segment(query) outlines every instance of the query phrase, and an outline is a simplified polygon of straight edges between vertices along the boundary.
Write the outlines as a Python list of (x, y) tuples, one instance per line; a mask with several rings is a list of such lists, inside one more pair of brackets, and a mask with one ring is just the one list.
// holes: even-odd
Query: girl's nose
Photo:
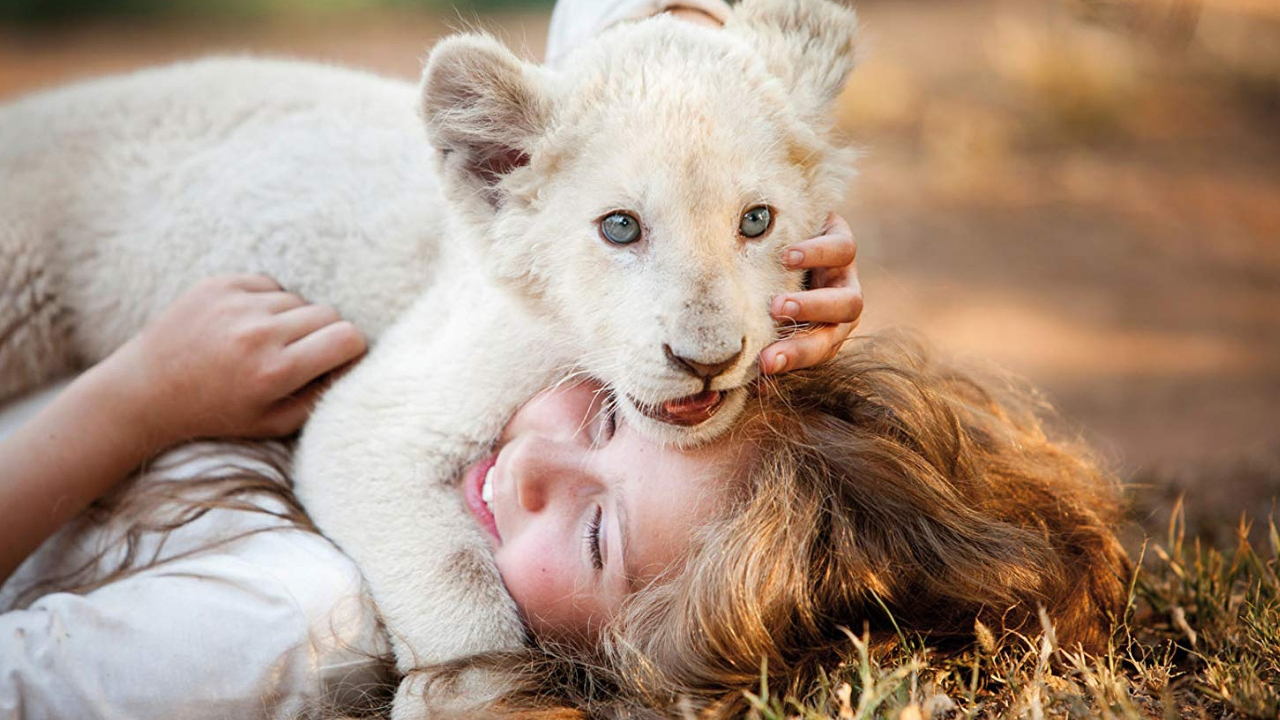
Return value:
[(528, 512), (539, 512), (556, 503), (580, 493), (590, 478), (586, 470), (582, 451), (575, 444), (531, 437), (528, 441), (520, 443), (511, 457), (511, 467), (518, 506)]

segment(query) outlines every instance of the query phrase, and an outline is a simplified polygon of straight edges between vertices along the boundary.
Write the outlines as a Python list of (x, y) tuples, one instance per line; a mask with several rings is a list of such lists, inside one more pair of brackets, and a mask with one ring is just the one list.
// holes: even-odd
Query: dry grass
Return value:
[(958, 656), (937, 657), (917, 638), (903, 637), (899, 648), (878, 653), (868, 648), (865, 639), (851, 633), (848, 660), (805, 698), (778, 698), (764, 685), (751, 698), (755, 717), (764, 720), (799, 718), (958, 718), (1021, 717), (1036, 718), (1280, 718), (1280, 580), (1277, 575), (1280, 540), (1273, 517), (1262, 534), (1242, 521), (1234, 548), (1222, 550), (1188, 540), (1182, 505), (1175, 509), (1163, 537), (1146, 541), (1139, 569), (1132, 580), (1128, 610), (1104, 656), (1092, 657), (1056, 644), (1050, 625), (1037, 637), (1014, 635), (997, 640), (986, 627), (977, 627), (978, 647)]

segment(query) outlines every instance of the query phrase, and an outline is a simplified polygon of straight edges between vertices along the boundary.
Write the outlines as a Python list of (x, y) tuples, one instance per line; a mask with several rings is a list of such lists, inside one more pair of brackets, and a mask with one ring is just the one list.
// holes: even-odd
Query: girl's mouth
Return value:
[(498, 454), (494, 454), (474, 464), (464, 475), (463, 493), (466, 506), (482, 528), (500, 544), (501, 539), (491, 507), (493, 496), (493, 476)]

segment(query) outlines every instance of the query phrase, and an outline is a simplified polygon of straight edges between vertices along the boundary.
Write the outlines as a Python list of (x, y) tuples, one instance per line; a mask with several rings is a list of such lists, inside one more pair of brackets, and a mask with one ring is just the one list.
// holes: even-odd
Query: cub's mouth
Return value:
[(682, 427), (691, 427), (702, 423), (712, 418), (723, 407), (726, 396), (726, 392), (714, 391), (705, 391), (700, 393), (671, 400), (655, 405), (644, 404), (627, 395), (628, 399), (640, 413), (657, 422)]

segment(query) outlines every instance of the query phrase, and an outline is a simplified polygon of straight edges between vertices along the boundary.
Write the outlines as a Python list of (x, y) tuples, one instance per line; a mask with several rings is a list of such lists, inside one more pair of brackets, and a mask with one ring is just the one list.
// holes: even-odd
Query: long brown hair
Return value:
[[(1120, 517), (1119, 488), (1080, 445), (1052, 437), (1046, 427), (1047, 408), (1034, 393), (1010, 379), (941, 362), (912, 340), (890, 336), (857, 340), (832, 361), (762, 383), (736, 431), (758, 447), (755, 464), (737, 484), (726, 488), (721, 517), (697, 533), (686, 560), (631, 597), (591, 650), (539, 644), (517, 651), (466, 658), (409, 674), (438, 717), (659, 717), (697, 712), (708, 717), (742, 715), (745, 691), (757, 687), (765, 667), (770, 688), (803, 693), (848, 647), (846, 631), (868, 629), (874, 642), (889, 645), (905, 633), (924, 637), (936, 646), (957, 647), (973, 641), (974, 621), (1007, 632), (1031, 627), (1041, 606), (1055, 624), (1059, 643), (1097, 651), (1106, 644), (1112, 622), (1122, 612), (1129, 561), (1112, 532)], [(163, 533), (214, 507), (238, 506), (261, 513), (260, 496), (271, 495), (294, 526), (312, 529), (283, 480), (283, 456), (272, 456), (270, 474), (230, 472), (181, 487), (156, 487), (152, 496), (136, 488), (99, 506), (99, 514), (139, 513), (133, 533)], [(477, 681), (500, 698), (479, 708), (464, 697)], [(153, 508), (176, 503), (183, 511), (155, 516)]]
[(762, 384), (738, 431), (758, 446), (758, 459), (741, 487), (730, 489), (722, 518), (698, 533), (685, 564), (633, 595), (589, 655), (559, 647), (464, 661), (423, 672), (444, 677), (464, 667), (484, 666), (506, 678), (508, 691), (493, 713), (557, 717), (678, 715), (739, 716), (746, 709), (743, 691), (758, 687), (765, 667), (770, 689), (802, 693), (849, 648), (847, 631), (869, 630), (874, 643), (888, 644), (909, 633), (946, 649), (973, 642), (975, 620), (1000, 631), (1033, 630), (1042, 606), (1055, 625), (1060, 644), (1102, 649), (1123, 607), (1129, 562), (1112, 530), (1120, 518), (1119, 488), (1080, 445), (1053, 439), (1045, 428), (1046, 407), (1033, 392), (1006, 378), (937, 361), (915, 341), (891, 336), (858, 340), (831, 362)]

